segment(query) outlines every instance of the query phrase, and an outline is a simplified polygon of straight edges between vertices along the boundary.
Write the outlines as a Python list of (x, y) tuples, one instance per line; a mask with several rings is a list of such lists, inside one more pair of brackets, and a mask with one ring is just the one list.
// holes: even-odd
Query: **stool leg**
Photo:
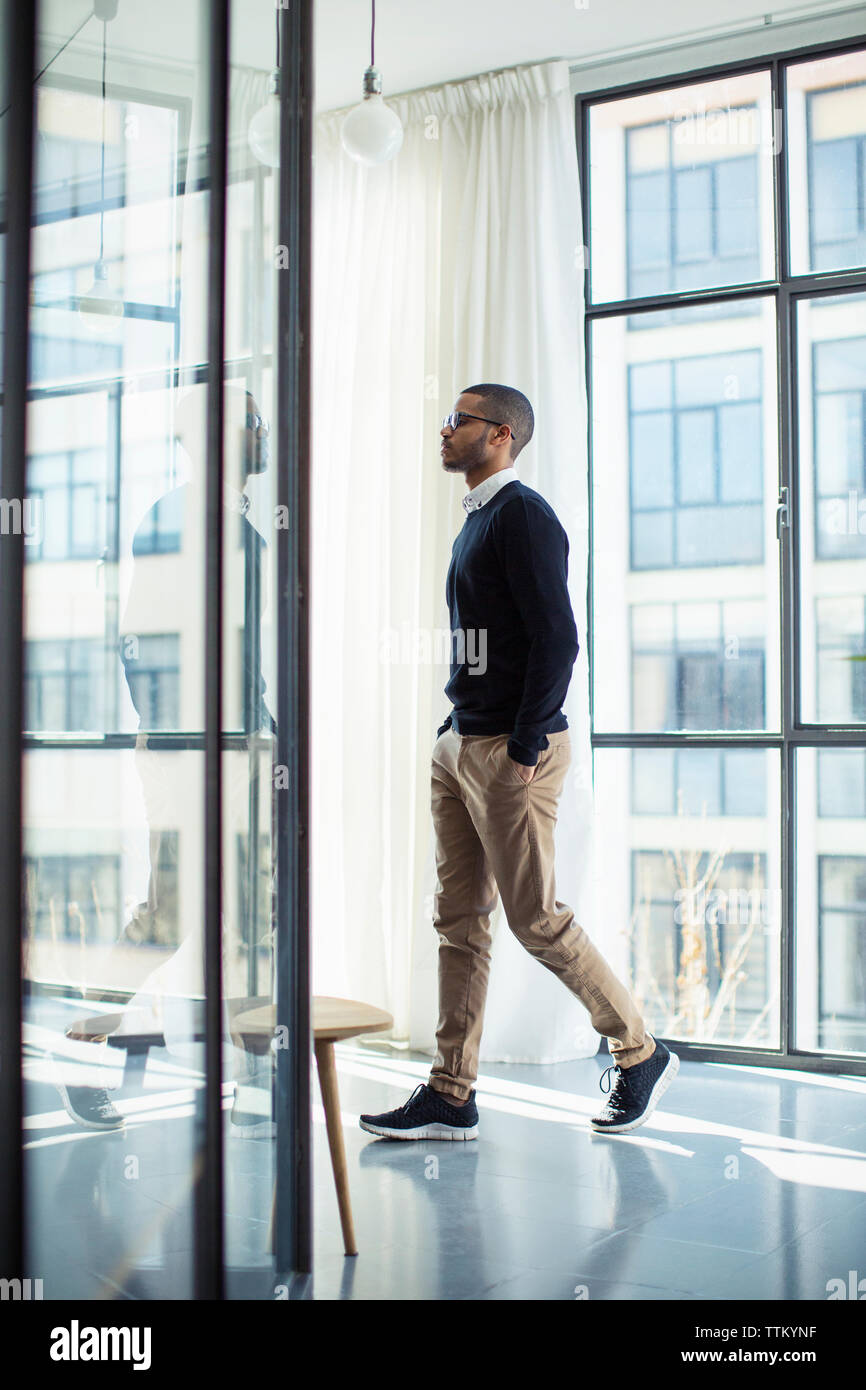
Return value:
[(325, 1040), (315, 1040), (315, 1051), (321, 1092), (343, 1236), (345, 1255), (354, 1255), (358, 1253), (355, 1239), (339, 1100), (336, 1068), (333, 1043)]

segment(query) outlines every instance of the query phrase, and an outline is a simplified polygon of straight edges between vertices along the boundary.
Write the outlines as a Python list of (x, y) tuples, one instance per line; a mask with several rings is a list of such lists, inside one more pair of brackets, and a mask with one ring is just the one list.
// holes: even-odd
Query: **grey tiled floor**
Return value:
[(857, 1078), (822, 1078), (801, 1073), (685, 1063), (659, 1109), (641, 1129), (620, 1137), (595, 1135), (587, 1123), (601, 1101), (598, 1083), (606, 1058), (547, 1066), (484, 1065), (478, 1081), (480, 1139), (466, 1144), (396, 1142), (374, 1138), (357, 1128), (357, 1115), (399, 1105), (429, 1072), (430, 1060), (420, 1054), (396, 1054), (381, 1047), (348, 1044), (337, 1049), (341, 1100), (359, 1251), (357, 1258), (344, 1257), (321, 1112), (315, 1125), (315, 1298), (387, 1300), (760, 1299), (826, 1299), (828, 1280), (866, 1274), (866, 1082)]
[[(389, 1300), (575, 1300), (826, 1299), (830, 1279), (866, 1279), (866, 1080), (686, 1063), (650, 1121), (629, 1135), (595, 1136), (587, 1123), (602, 1101), (598, 1084), (606, 1057), (552, 1066), (484, 1066), (478, 1083), (480, 1139), (466, 1144), (388, 1142), (360, 1131), (356, 1117), (401, 1103), (431, 1069), (428, 1056), (394, 1052), (374, 1040), (337, 1046), (339, 1083), (359, 1256), (344, 1257), (322, 1113), (314, 1107), (314, 1298)], [(73, 1005), (40, 999), (28, 1018), (26, 1167), (31, 1277), (44, 1279), (46, 1299), (188, 1299), (193, 1295), (193, 1170), (195, 1066), (157, 1048), (151, 1053), (144, 1088), (116, 1092), (128, 1124), (123, 1134), (93, 1134), (76, 1128), (60, 1105), (48, 1054), (56, 1051)], [(230, 1297), (274, 1298), (267, 1234), (273, 1183), (272, 1144), (243, 1136), (226, 1112), (226, 1222)], [(107, 1048), (99, 1054), (107, 1085), (121, 1079)]]

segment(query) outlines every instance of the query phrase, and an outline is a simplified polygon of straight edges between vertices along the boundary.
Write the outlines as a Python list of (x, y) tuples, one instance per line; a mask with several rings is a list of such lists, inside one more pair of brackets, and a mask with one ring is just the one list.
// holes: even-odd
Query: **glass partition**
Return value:
[[(304, 1115), (276, 1072), (276, 1002), (297, 999), (291, 964), (302, 923), (289, 911), (295, 862), (276, 891), (276, 836), (290, 839), (291, 802), (274, 797), (278, 710), (288, 745), (301, 672), (280, 672), (276, 644), (290, 617), (278, 504), (300, 469), (299, 455), (276, 442), (276, 382), (297, 368), (276, 353), (277, 302), (300, 259), (280, 282), (274, 250), (305, 171), (294, 163), (280, 193), (279, 141), (273, 165), (260, 162), (247, 139), (251, 118), (268, 101), (280, 23), (284, 88), (297, 80), (310, 10), (289, 16), (285, 6), (178, 0), (170, 15), (122, 6), (105, 20), (91, 14), (76, 29), (61, 5), (37, 6), (26, 437), (26, 499), (23, 542), (21, 944), (26, 1264), (48, 1299), (274, 1298), (305, 1257), (296, 1240), (297, 1178), (278, 1174), (275, 1149), (304, 1149)], [(264, 1008), (271, 1035), (244, 1031), (243, 1014)], [(309, 1068), (309, 1040), (293, 1033), (292, 1069)], [(285, 120), (297, 139), (298, 103)]]

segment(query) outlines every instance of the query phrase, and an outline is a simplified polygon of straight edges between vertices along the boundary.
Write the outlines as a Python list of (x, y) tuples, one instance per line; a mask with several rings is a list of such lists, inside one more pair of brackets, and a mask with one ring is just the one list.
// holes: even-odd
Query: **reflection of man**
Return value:
[(447, 583), (452, 633), (486, 633), (487, 664), (484, 672), (455, 657), (446, 691), (455, 709), (439, 730), (432, 761), (432, 808), (436, 838), (437, 887), (434, 922), (439, 936), (439, 998), (438, 1049), (430, 1077), (398, 1110), (360, 1117), (362, 1129), (397, 1139), (474, 1139), (479, 1131), (475, 1090), (491, 951), (490, 919), (500, 893), (509, 927), (527, 951), (555, 974), (589, 1011), (594, 1028), (609, 1037), (616, 1079), (603, 1112), (590, 1122), (595, 1130), (621, 1132), (646, 1120), (678, 1069), (678, 1058), (648, 1033), (634, 1001), (564, 903), (555, 898), (554, 839), (557, 806), (570, 762), (570, 740), (562, 708), (579, 645), (567, 585), (568, 537), (547, 501), (518, 480), (513, 463), (535, 429), (531, 404), (518, 390), (484, 383), (464, 390), (441, 428), (443, 469), (464, 474), (469, 491), (463, 500), (467, 518), (453, 548)]
[[(132, 549), (136, 563), (123, 623), (120, 651), (130, 696), (141, 723), (135, 757), (147, 805), (150, 831), (150, 881), (147, 901), (138, 905), (125, 931), (126, 940), (156, 943), (178, 941), (176, 835), (174, 831), (179, 808), (170, 796), (173, 772), (183, 780), (177, 754), (150, 749), (146, 731), (201, 728), (200, 690), (194, 690), (188, 719), (182, 710), (162, 709), (151, 678), (141, 665), (141, 646), (148, 632), (164, 621), (165, 595), (147, 565), (153, 563), (151, 537), (180, 533), (188, 557), (186, 571), (190, 604), (200, 591), (204, 540), (204, 502), (199, 476), (159, 498), (137, 527)], [(261, 609), (263, 538), (248, 519), (250, 501), (244, 490), (250, 476), (263, 472), (268, 464), (268, 428), (251, 393), (227, 384), (224, 391), (226, 426), (226, 472), (230, 474), (224, 485), (226, 561), (236, 550), (236, 526), (240, 528), (244, 561), (243, 608), (231, 622), (232, 591), (226, 583), (227, 618), (225, 642), (230, 644), (237, 624), (244, 640), (241, 725), (246, 733), (276, 728), (264, 699), (265, 683), (261, 673), (259, 634)], [(176, 431), (190, 458), (204, 456), (203, 417), (204, 392), (184, 396), (177, 409)], [(244, 780), (232, 777), (232, 758), (224, 758), (225, 783)], [(224, 727), (236, 727), (228, 699), (224, 713)], [(230, 651), (227, 667), (235, 671)], [(140, 543), (143, 536), (149, 541), (146, 550)], [(186, 673), (186, 689), (193, 682)], [(183, 592), (176, 597), (183, 604)]]
[[(159, 747), (158, 733), (200, 730), (202, 677), (199, 653), (178, 657), (176, 670), (160, 671), (141, 658), (150, 634), (199, 620), (203, 604), (205, 494), (198, 460), (204, 458), (204, 391), (200, 388), (180, 399), (176, 414), (176, 432), (193, 466), (192, 480), (159, 498), (138, 525), (132, 547), (135, 565), (122, 627), (120, 654), (132, 703), (140, 719), (135, 756), (145, 804), (149, 838), (149, 877), (147, 899), (136, 906), (104, 965), (102, 984), (136, 991), (144, 984), (155, 993), (169, 981), (168, 993), (190, 997), (201, 993), (201, 905), (193, 893), (198, 910), (185, 913), (182, 906), (191, 875), (198, 875), (203, 853), (200, 797), (196, 795), (203, 773), (202, 752)], [(229, 616), (225, 624), (226, 666), (242, 684), (240, 726), (248, 734), (276, 728), (264, 698), (259, 639), (264, 539), (247, 518), (250, 504), (244, 489), (250, 476), (263, 472), (268, 462), (268, 428), (251, 393), (227, 383), (225, 389), (225, 506), (226, 609)], [(242, 835), (249, 851), (257, 838), (249, 826), (249, 794), (251, 771), (248, 752), (238, 749), (223, 753), (223, 791), (227, 846)], [(64, 1084), (60, 1088), (67, 1111), (81, 1126), (94, 1129), (119, 1129), (124, 1121), (105, 1087)], [(233, 955), (225, 970), (226, 987), (247, 994), (233, 979), (231, 966), (241, 953), (238, 942), (232, 941)], [(228, 566), (239, 558), (243, 564), (242, 607)], [(229, 644), (239, 628), (244, 652), (239, 664)], [(240, 727), (227, 700), (224, 727)], [(226, 919), (236, 926), (234, 903), (225, 903)], [(68, 1037), (84, 1039), (79, 1023), (68, 1030)], [(160, 538), (174, 538), (160, 555)]]

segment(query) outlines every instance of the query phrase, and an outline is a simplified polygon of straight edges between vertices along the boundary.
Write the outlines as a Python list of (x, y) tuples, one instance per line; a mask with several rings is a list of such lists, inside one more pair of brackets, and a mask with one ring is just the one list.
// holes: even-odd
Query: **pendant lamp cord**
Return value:
[(376, 9), (375, 0), (372, 0), (372, 16), (371, 39), (371, 67), (375, 67), (375, 33)]
[(280, 17), (282, 6), (276, 5), (276, 68), (280, 69)]

